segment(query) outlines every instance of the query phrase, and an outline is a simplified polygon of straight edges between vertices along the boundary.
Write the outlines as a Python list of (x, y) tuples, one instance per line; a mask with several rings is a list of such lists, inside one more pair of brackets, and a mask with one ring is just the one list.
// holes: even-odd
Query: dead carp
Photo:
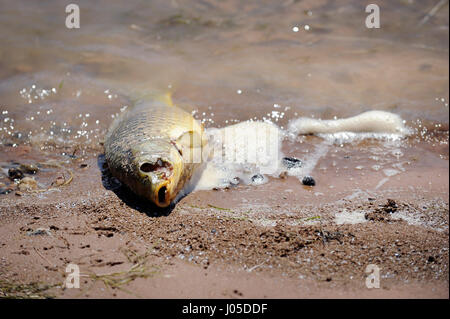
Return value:
[(173, 105), (169, 95), (149, 102), (138, 102), (119, 116), (112, 124), (105, 138), (105, 157), (111, 173), (115, 177), (135, 193), (151, 201), (160, 207), (167, 207), (173, 202), (191, 178), (195, 170), (201, 166), (201, 159), (198, 155), (205, 143), (204, 130), (201, 124), (193, 118), (191, 114)]

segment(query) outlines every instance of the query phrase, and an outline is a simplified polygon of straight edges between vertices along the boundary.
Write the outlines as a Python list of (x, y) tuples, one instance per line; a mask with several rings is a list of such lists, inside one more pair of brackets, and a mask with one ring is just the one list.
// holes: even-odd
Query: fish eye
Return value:
[(172, 172), (173, 167), (172, 166), (169, 162), (159, 159), (154, 163), (144, 162), (139, 168), (142, 172), (147, 173), (154, 172), (160, 174), (161, 174), (162, 177), (166, 178), (170, 176)]

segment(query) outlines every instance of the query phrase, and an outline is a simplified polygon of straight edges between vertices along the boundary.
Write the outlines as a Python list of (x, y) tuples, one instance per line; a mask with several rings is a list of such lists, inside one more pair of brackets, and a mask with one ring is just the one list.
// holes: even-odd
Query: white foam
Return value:
[(322, 137), (330, 141), (342, 143), (359, 139), (369, 138), (395, 140), (399, 139), (411, 133), (411, 130), (405, 126), (404, 122), (399, 115), (383, 111), (368, 111), (353, 117), (341, 119), (329, 120), (325, 120), (301, 117), (290, 122), (288, 128), (289, 133), (296, 135), (303, 134), (314, 134)]
[(283, 136), (283, 132), (274, 124), (270, 122), (248, 121), (221, 128), (212, 128), (205, 131), (208, 138), (208, 149), (206, 150), (210, 156), (204, 168), (203, 172), (196, 185), (195, 190), (204, 189), (211, 189), (215, 187), (224, 187), (238, 183), (258, 185), (267, 182), (267, 177), (263, 175), (278, 176), (281, 170), (281, 161), (282, 155), (281, 148)]
[(385, 177), (387, 178), (384, 178), (381, 180), (380, 181), (375, 188), (376, 189), (378, 189), (382, 186), (387, 182), (389, 181), (389, 177)]
[(395, 176), (396, 175), (400, 173), (401, 172), (395, 169), (384, 169), (383, 172), (387, 177)]
[[(221, 128), (209, 128), (205, 132), (209, 142), (206, 150), (209, 156), (204, 164), (202, 172), (194, 179), (195, 183), (192, 189), (196, 190), (226, 187), (237, 183), (250, 184), (259, 184), (267, 182), (267, 175), (275, 177), (287, 169), (281, 163), (283, 156), (281, 149), (283, 139), (287, 136), (292, 136), (296, 134), (316, 134), (325, 138), (307, 158), (302, 158), (303, 166), (286, 170), (290, 176), (295, 176), (300, 179), (311, 174), (320, 159), (326, 155), (332, 143), (365, 138), (379, 138), (392, 139), (401, 138), (411, 132), (398, 115), (382, 111), (370, 111), (350, 118), (333, 120), (320, 120), (309, 118), (299, 118), (291, 121), (287, 132), (282, 130), (272, 122), (266, 121), (247, 121)], [(376, 187), (380, 187), (388, 180), (384, 180)], [(386, 176), (393, 172), (387, 171)]]
[(335, 214), (335, 222), (337, 225), (346, 224), (352, 224), (363, 223), (367, 221), (365, 218), (365, 212), (363, 211), (349, 211), (345, 209), (341, 212)]

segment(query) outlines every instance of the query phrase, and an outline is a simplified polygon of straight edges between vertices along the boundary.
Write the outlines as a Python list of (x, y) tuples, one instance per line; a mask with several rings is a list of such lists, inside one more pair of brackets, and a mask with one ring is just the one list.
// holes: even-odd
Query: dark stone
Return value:
[(20, 165), (19, 169), (23, 172), (29, 174), (36, 174), (39, 170), (40, 169), (36, 166), (32, 164), (20, 164)]
[(310, 176), (305, 176), (302, 180), (302, 184), (306, 186), (315, 186), (315, 180)]
[(12, 189), (4, 187), (1, 187), (0, 190), (0, 195), (4, 195), (9, 194), (12, 190)]
[(16, 168), (10, 168), (8, 171), (8, 175), (11, 180), (22, 179), (24, 176), (23, 172), (20, 169)]

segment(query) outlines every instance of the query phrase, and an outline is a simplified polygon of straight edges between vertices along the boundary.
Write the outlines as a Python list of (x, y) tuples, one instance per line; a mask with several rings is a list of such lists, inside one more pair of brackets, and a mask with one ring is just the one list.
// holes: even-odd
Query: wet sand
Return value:
[[(380, 179), (377, 172), (358, 180), (358, 187), (353, 189), (356, 177), (350, 175), (314, 174), (318, 184), (313, 187), (302, 186), (296, 178), (276, 179), (259, 186), (242, 186), (216, 191), (198, 191), (185, 197), (170, 211), (158, 211), (153, 207), (145, 204), (122, 187), (110, 188), (107, 172), (103, 171), (103, 185), (99, 158), (86, 156), (72, 161), (70, 166), (75, 177), (70, 184), (51, 192), (36, 194), (15, 191), (3, 196), (0, 208), (1, 275), (2, 285), (39, 283), (38, 287), (61, 285), (65, 279), (65, 267), (69, 262), (79, 265), (82, 274), (81, 289), (48, 288), (41, 291), (35, 287), (27, 289), (32, 296), (80, 297), (103, 297), (238, 298), (242, 297), (297, 298), (448, 298), (448, 165), (447, 160), (441, 169), (428, 170), (418, 164), (374, 191)], [(378, 264), (381, 269), (381, 289), (368, 289), (365, 285), (367, 264)], [(24, 149), (12, 148), (1, 150), (13, 158)], [(395, 201), (394, 213), (389, 210), (388, 198)], [(14, 296), (27, 295), (20, 290), (5, 293)], [(42, 234), (32, 234), (39, 229), (47, 230)], [(115, 273), (112, 279), (101, 275)], [(30, 151), (20, 157), (32, 156)], [(129, 271), (135, 265), (139, 271)]]
[[(448, 298), (449, 244), (448, 5), (419, 29), (416, 25), (435, 2), (403, 3), (382, 2), (382, 33), (364, 28), (364, 7), (357, 1), (288, 1), (277, 4), (268, 2), (156, 1), (151, 7), (130, 0), (126, 8), (120, 3), (95, 5), (80, 1), (83, 27), (75, 33), (58, 26), (64, 22), (64, 7), (53, 2), (45, 6), (8, 0), (0, 11), (0, 167), (0, 297), (123, 298)], [(315, 136), (296, 136), (283, 141), (283, 153), (309, 163), (316, 186), (304, 186), (295, 176), (272, 177), (263, 185), (241, 185), (219, 190), (196, 191), (181, 199), (173, 209), (161, 211), (139, 199), (110, 177), (104, 162), (102, 141), (109, 124), (143, 90), (173, 91), (174, 103), (191, 112), (208, 127), (221, 127), (250, 119), (269, 119), (285, 130), (290, 120), (303, 116), (328, 119), (352, 116), (368, 110), (379, 109), (399, 114), (413, 130), (413, 135), (399, 140), (328, 140)], [(8, 169), (31, 163), (39, 168), (37, 174), (24, 174), (37, 180), (36, 190), (28, 191), (8, 177)], [(78, 264), (82, 275), (79, 289), (63, 289), (69, 263)], [(380, 267), (380, 289), (368, 289), (365, 285), (369, 263)], [(273, 111), (284, 112), (284, 117), (274, 116)]]

